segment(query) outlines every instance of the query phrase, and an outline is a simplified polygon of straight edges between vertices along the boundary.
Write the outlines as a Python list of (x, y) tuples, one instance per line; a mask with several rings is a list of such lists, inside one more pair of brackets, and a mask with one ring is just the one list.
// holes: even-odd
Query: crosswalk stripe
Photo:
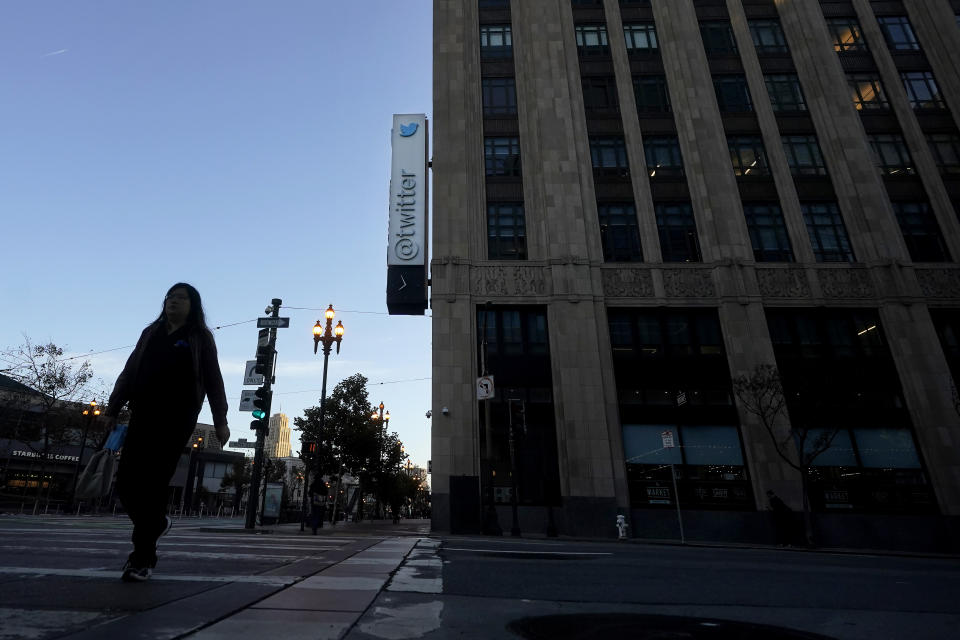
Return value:
[[(278, 586), (286, 586), (299, 581), (300, 577), (264, 575), (255, 575), (251, 576), (235, 575), (207, 576), (154, 573), (150, 580), (194, 582), (235, 582), (259, 584)], [(121, 572), (117, 570), (95, 569), (97, 568), (82, 569), (44, 568), (22, 567), (0, 567), (0, 574), (46, 576), (83, 577), (119, 580)]]

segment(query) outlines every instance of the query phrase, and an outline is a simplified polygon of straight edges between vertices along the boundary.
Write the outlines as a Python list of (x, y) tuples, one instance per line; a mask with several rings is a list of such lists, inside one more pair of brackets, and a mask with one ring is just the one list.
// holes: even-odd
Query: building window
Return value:
[(479, 8), (483, 9), (490, 8), (505, 8), (509, 9), (510, 5), (510, 0), (479, 0)]
[(879, 77), (873, 74), (856, 73), (847, 75), (850, 90), (855, 107), (858, 111), (865, 110), (886, 110), (890, 108), (886, 97)]
[(789, 135), (782, 137), (783, 145), (791, 171), (794, 176), (822, 176), (827, 175), (827, 169), (817, 139), (815, 135)]
[(790, 421), (800, 436), (805, 435), (805, 450), (812, 453), (814, 440), (822, 434), (834, 437), (828, 449), (814, 458), (809, 475), (811, 504), (815, 511), (870, 511), (899, 512), (936, 511), (935, 502), (926, 480), (910, 428), (910, 416), (903, 402), (899, 376), (884, 335), (879, 315), (875, 309), (804, 309), (766, 308), (766, 315)]
[(843, 17), (839, 18), (831, 18), (827, 20), (827, 25), (833, 40), (833, 45), (836, 52), (863, 51), (868, 50), (866, 41), (856, 18), (848, 17)]
[(705, 50), (708, 56), (715, 55), (737, 55), (738, 51), (735, 38), (729, 21), (701, 21), (699, 26)]
[(619, 112), (617, 89), (615, 76), (588, 76), (582, 78), (584, 106), (587, 113), (598, 114), (614, 114)]
[(825, 202), (821, 203), (801, 203), (801, 208), (815, 257), (818, 262), (853, 262), (855, 258), (853, 254), (839, 208), (835, 202)]
[(895, 52), (906, 51), (915, 51), (920, 49), (919, 43), (915, 35), (910, 22), (907, 16), (884, 16), (878, 18), (878, 22), (885, 39), (890, 50)]
[(668, 86), (664, 75), (653, 75), (649, 76), (633, 76), (633, 83), (638, 113), (669, 113), (671, 109)]
[(764, 77), (773, 110), (778, 112), (787, 111), (806, 111), (807, 108), (798, 75), (793, 73), (785, 74), (766, 74)]
[(609, 55), (609, 44), (605, 25), (577, 25), (575, 29), (578, 52), (581, 56), (588, 56)]
[(749, 27), (757, 53), (761, 55), (778, 54), (788, 54), (789, 50), (779, 20), (775, 19), (757, 19), (753, 20), (748, 20)]
[(629, 176), (629, 166), (624, 138), (619, 136), (609, 136), (605, 137), (590, 137), (591, 158), (594, 174), (598, 176), (615, 176), (622, 177)]
[(720, 112), (748, 112), (753, 111), (751, 97), (745, 76), (740, 74), (713, 76), (713, 83)]
[[(753, 503), (737, 425), (738, 419), (731, 400), (731, 381), (716, 309), (672, 309), (666, 310), (608, 308), (608, 323), (613, 349), (613, 358), (631, 503), (635, 507), (669, 508), (677, 502), (669, 464), (677, 465), (676, 478), (680, 504), (713, 509), (753, 509)], [(663, 449), (661, 433), (671, 431), (676, 447)]]
[(662, 203), (654, 205), (663, 262), (701, 262), (701, 256), (694, 217), (691, 205), (687, 203)]
[(485, 145), (485, 168), (487, 176), (508, 176), (517, 177), (521, 176), (520, 146), (518, 137), (488, 137), (484, 139)]
[(753, 177), (770, 175), (769, 168), (762, 139), (760, 136), (728, 136), (727, 139), (729, 151), (735, 175), (739, 177)]
[(632, 203), (598, 203), (598, 214), (603, 252), (604, 262), (639, 262), (643, 260), (635, 208)]
[(875, 160), (883, 175), (890, 176), (911, 175), (915, 174), (911, 156), (902, 135), (898, 134), (867, 134)]
[(684, 176), (684, 167), (678, 136), (649, 136), (644, 138), (644, 151), (647, 168), (651, 178), (677, 178)]
[(960, 173), (960, 136), (953, 133), (931, 133), (926, 136), (930, 150), (942, 174), (949, 174)]
[(744, 203), (743, 208), (756, 262), (793, 262), (794, 258), (780, 205), (774, 203)]
[[(492, 481), (492, 493), (495, 501), (509, 500), (511, 483), (510, 471), (511, 465), (509, 427), (512, 409), (523, 408), (523, 433), (515, 442), (515, 463), (518, 503), (526, 505), (559, 504), (559, 477), (552, 376), (546, 308), (534, 306), (519, 306), (508, 307), (487, 304), (476, 307), (477, 373), (481, 375), (480, 363), (485, 363), (488, 373), (496, 377), (496, 397), (488, 402), (478, 403), (479, 423), (491, 425), (490, 437), (481, 439), (481, 460), (497, 473), (484, 481)], [(491, 411), (489, 422), (485, 419), (485, 410)]]
[(526, 260), (525, 217), (523, 203), (506, 203), (496, 202), (487, 204), (488, 260)]
[(515, 81), (514, 77), (483, 77), (482, 82), (483, 112), (484, 116), (509, 116), (517, 114), (517, 103)]
[(624, 24), (624, 33), (626, 44), (627, 54), (636, 55), (654, 53), (658, 51), (659, 47), (654, 23), (650, 22), (642, 23)]
[(932, 72), (928, 71), (913, 71), (911, 72), (901, 72), (901, 79), (913, 109), (946, 109), (946, 105)]
[(945, 262), (950, 260), (949, 254), (934, 214), (927, 202), (911, 202), (893, 201), (892, 205), (895, 213), (911, 258), (915, 262)]
[(509, 58), (512, 56), (512, 34), (510, 25), (482, 25), (480, 28), (480, 45), (481, 59), (487, 60)]

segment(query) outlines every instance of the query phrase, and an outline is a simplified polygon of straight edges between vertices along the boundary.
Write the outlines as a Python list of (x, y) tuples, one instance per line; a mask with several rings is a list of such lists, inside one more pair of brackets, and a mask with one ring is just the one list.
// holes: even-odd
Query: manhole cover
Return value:
[(507, 624), (509, 630), (528, 640), (608, 640), (612, 638), (637, 640), (832, 640), (825, 636), (765, 625), (726, 620), (672, 616), (611, 613), (607, 614), (571, 614), (524, 618)]

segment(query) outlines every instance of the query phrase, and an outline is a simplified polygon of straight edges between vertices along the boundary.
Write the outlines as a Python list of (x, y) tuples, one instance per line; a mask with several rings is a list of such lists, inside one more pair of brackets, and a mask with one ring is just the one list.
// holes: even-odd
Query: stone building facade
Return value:
[[(835, 438), (811, 470), (810, 499), (823, 543), (946, 546), (960, 514), (960, 422), (955, 397), (960, 327), (960, 75), (953, 52), (960, 51), (959, 3), (952, 0), (879, 1), (859, 0), (434, 0), (433, 246), (431, 303), (433, 316), (433, 525), (438, 530), (467, 530), (490, 523), (473, 515), (492, 502), (504, 531), (512, 524), (509, 502), (515, 478), (520, 529), (543, 531), (552, 518), (561, 534), (615, 535), (615, 515), (626, 514), (633, 536), (676, 537), (678, 498), (689, 538), (769, 540), (767, 490), (773, 490), (795, 509), (801, 508), (800, 475), (779, 456), (774, 441), (733, 392), (733, 380), (773, 364), (782, 379), (788, 408), (781, 421)], [(495, 376), (496, 399), (478, 403), (475, 378), (483, 372)], [(675, 439), (675, 448), (663, 448), (665, 432)]]

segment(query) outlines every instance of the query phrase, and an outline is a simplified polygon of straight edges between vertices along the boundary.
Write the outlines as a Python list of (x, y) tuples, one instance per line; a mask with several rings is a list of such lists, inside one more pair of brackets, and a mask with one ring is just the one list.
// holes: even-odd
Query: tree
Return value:
[(235, 496), (233, 508), (235, 513), (242, 501), (243, 490), (249, 485), (252, 474), (252, 461), (245, 457), (234, 462), (232, 469), (225, 474), (221, 482), (221, 489), (227, 489), (231, 487), (235, 488)]
[[(88, 361), (74, 363), (72, 358), (64, 357), (64, 349), (52, 342), (40, 345), (33, 344), (29, 336), (24, 336), (24, 344), (3, 352), (3, 359), (12, 366), (6, 371), (10, 378), (36, 392), (32, 394), (21, 395), (24, 405), (20, 410), (31, 413), (33, 420), (28, 420), (26, 425), (19, 421), (20, 427), (27, 427), (17, 435), (40, 455), (39, 479), (34, 504), (34, 513), (38, 510), (41, 499), (46, 462), (52, 445), (65, 444), (78, 428), (77, 401), (87, 393), (86, 386), (93, 377), (92, 367)], [(38, 451), (30, 441), (41, 441)]]
[(829, 449), (840, 428), (816, 426), (817, 435), (811, 437), (814, 428), (810, 421), (800, 419), (783, 421), (787, 413), (787, 403), (779, 373), (774, 365), (758, 365), (749, 373), (733, 378), (733, 390), (742, 407), (757, 418), (769, 435), (779, 456), (791, 467), (798, 471), (801, 477), (802, 499), (805, 538), (808, 545), (813, 545), (813, 527), (809, 496), (809, 473), (815, 459)]
[(320, 424), (320, 407), (311, 407), (305, 410), (303, 417), (294, 418), (295, 428), (301, 432), (302, 452), (307, 451), (307, 443), (317, 442), (315, 456), (310, 462), (311, 466), (310, 473), (326, 476), (334, 482), (347, 472), (359, 479), (361, 487), (368, 486), (374, 481), (374, 474), (379, 467), (380, 441), (379, 425), (371, 419), (369, 395), (366, 388), (367, 378), (358, 373), (339, 382), (325, 403), (324, 424)]

